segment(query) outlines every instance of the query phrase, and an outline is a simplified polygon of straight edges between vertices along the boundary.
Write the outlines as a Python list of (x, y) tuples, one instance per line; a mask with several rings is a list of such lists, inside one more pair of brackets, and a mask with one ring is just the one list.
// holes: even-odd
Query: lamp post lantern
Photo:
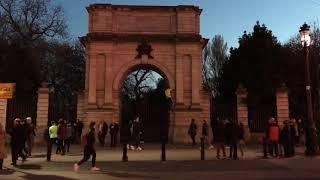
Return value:
[(310, 27), (308, 24), (304, 23), (300, 28), (299, 33), (300, 31), (300, 36), (302, 45), (304, 50), (305, 70), (305, 82), (306, 88), (307, 108), (307, 119), (306, 124), (307, 122), (306, 137), (306, 155), (310, 155), (311, 156), (316, 154), (317, 152), (317, 145), (316, 132), (315, 125), (313, 117), (313, 111), (312, 102), (311, 87), (310, 68), (309, 51), (309, 47), (311, 43), (310, 32)]

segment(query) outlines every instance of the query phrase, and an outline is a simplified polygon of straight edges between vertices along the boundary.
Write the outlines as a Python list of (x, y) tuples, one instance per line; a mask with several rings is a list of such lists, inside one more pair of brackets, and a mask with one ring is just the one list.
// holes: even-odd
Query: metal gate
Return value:
[(31, 117), (33, 121), (34, 124), (36, 124), (37, 112), (37, 95), (31, 95), (28, 97), (21, 98), (15, 97), (12, 99), (8, 99), (7, 104), (6, 123), (6, 129), (9, 133), (12, 129), (13, 125), (13, 120), (16, 118), (22, 118)]

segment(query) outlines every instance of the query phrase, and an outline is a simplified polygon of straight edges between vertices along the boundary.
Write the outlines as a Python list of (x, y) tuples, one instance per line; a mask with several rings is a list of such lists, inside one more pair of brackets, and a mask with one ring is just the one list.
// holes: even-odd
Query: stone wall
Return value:
[(44, 131), (47, 127), (48, 118), (49, 100), (49, 88), (44, 85), (43, 87), (39, 88), (38, 93), (37, 112), (37, 127), (35, 143), (42, 143), (44, 140), (43, 135)]
[(289, 120), (289, 108), (288, 95), (288, 91), (287, 87), (283, 84), (279, 89), (278, 87), (276, 94), (277, 112), (277, 119), (280, 126), (281, 126), (285, 125), (282, 123), (286, 120)]
[(0, 122), (5, 130), (6, 126), (6, 115), (7, 111), (6, 113), (7, 109), (7, 99), (0, 99)]

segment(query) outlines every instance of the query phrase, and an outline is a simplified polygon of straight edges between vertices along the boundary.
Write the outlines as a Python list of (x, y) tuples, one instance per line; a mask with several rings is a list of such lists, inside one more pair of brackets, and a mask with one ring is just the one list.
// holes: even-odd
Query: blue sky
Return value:
[(196, 5), (203, 9), (201, 20), (201, 34), (205, 37), (210, 39), (216, 34), (221, 34), (229, 46), (238, 47), (238, 39), (245, 30), (251, 32), (254, 24), (258, 20), (272, 30), (274, 34), (281, 42), (285, 42), (291, 37), (295, 35), (298, 31), (300, 26), (305, 22), (310, 23), (316, 21), (320, 22), (320, 0), (54, 0), (58, 3), (61, 3), (65, 9), (70, 35), (75, 38), (87, 34), (87, 13), (85, 7), (92, 3), (108, 3), (117, 4), (140, 5)]

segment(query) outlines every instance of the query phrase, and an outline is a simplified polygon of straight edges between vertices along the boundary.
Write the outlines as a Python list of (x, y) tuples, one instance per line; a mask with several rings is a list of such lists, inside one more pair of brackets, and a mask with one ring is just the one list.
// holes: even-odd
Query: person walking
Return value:
[(194, 119), (191, 119), (191, 122), (189, 128), (188, 133), (192, 140), (192, 145), (194, 146), (196, 145), (196, 141), (195, 139), (197, 132), (197, 126)]
[(52, 121), (48, 131), (49, 131), (49, 138), (50, 138), (48, 142), (47, 151), (47, 161), (51, 161), (51, 153), (53, 144), (57, 144), (58, 132), (58, 127), (56, 123), (57, 122)]
[(79, 171), (81, 164), (89, 160), (90, 156), (92, 156), (92, 166), (91, 171), (99, 171), (100, 169), (96, 167), (96, 152), (94, 147), (95, 139), (95, 122), (91, 122), (89, 125), (89, 132), (84, 135), (82, 139), (84, 147), (83, 154), (83, 158), (78, 162), (74, 164), (74, 171), (77, 172)]
[(110, 147), (116, 147), (117, 140), (117, 136), (119, 129), (119, 125), (113, 120), (111, 124), (110, 123), (110, 128), (109, 133), (110, 131), (110, 136), (111, 140)]
[(6, 133), (0, 121), (0, 172), (3, 168), (3, 163), (5, 158), (7, 158), (6, 145)]
[(78, 119), (77, 122), (76, 126), (77, 130), (77, 138), (78, 142), (81, 140), (83, 128), (84, 126), (82, 121)]
[(230, 158), (234, 159), (232, 160), (237, 160), (238, 158), (237, 150), (237, 146), (239, 142), (239, 129), (240, 129), (237, 123), (233, 121), (232, 122), (231, 120), (229, 129), (230, 131), (230, 140), (229, 138), (230, 142)]
[(59, 121), (58, 129), (57, 134), (58, 132), (58, 147), (56, 153), (61, 153), (61, 155), (65, 155), (66, 148), (66, 144), (64, 143), (66, 143), (67, 135), (67, 125), (65, 120), (61, 119)]
[(98, 133), (98, 138), (101, 146), (103, 147), (105, 144), (105, 138), (108, 132), (108, 126), (106, 122), (104, 121), (100, 121), (99, 125), (98, 126), (98, 130), (99, 128)]
[(206, 121), (207, 120), (203, 120), (202, 129), (202, 137), (204, 138), (204, 142), (208, 144), (208, 146), (209, 148), (211, 144), (209, 139), (208, 138), (208, 133), (209, 127)]
[(216, 125), (213, 129), (213, 140), (215, 147), (216, 145), (217, 151), (217, 159), (220, 159), (220, 150), (222, 150), (223, 155), (224, 159), (226, 157), (225, 144), (225, 126), (222, 121), (218, 120), (217, 124)]
[(142, 132), (141, 124), (140, 121), (139, 116), (134, 120), (133, 125), (133, 135), (135, 143), (134, 150), (142, 150), (142, 148), (140, 146), (140, 140)]
[(243, 123), (241, 122), (239, 122), (239, 127), (238, 125), (239, 131), (239, 149), (241, 153), (241, 157), (245, 156), (244, 155), (244, 147), (245, 143), (244, 132), (245, 132)]
[(32, 120), (31, 117), (27, 117), (26, 119), (27, 125), (27, 129), (28, 127), (27, 131), (26, 146), (27, 148), (28, 156), (31, 156), (32, 155), (32, 151), (34, 143), (34, 139), (36, 135), (35, 131), (35, 127), (33, 123), (32, 124)]
[(70, 150), (70, 146), (73, 138), (74, 131), (74, 127), (73, 127), (71, 122), (70, 121), (67, 125), (67, 129), (66, 133), (67, 139), (65, 141), (66, 146), (66, 150), (69, 154)]

